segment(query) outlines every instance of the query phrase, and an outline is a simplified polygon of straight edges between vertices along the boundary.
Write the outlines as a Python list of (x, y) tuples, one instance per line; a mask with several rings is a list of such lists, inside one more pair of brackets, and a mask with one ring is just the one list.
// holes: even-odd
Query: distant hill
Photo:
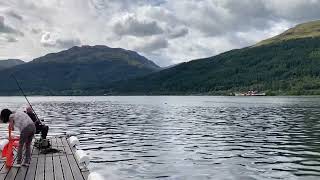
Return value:
[(48, 54), (42, 57), (37, 58), (32, 61), (34, 63), (80, 63), (96, 63), (105, 62), (124, 63), (131, 66), (141, 68), (153, 69), (156, 70), (161, 68), (153, 62), (144, 57), (140, 55), (136, 52), (119, 48), (111, 48), (106, 46), (100, 45), (95, 46), (82, 46), (80, 47), (76, 46), (69, 49), (61, 52)]
[(74, 47), (70, 49), (56, 53), (49, 54), (38, 58), (28, 63), (0, 71), (0, 79), (1, 83), (0, 90), (0, 94), (6, 95), (9, 93), (13, 94), (17, 93), (15, 84), (9, 76), (10, 74), (14, 74), (21, 84), (25, 91), (31, 94), (63, 95), (82, 94), (86, 91), (110, 84), (110, 83), (140, 76), (145, 75), (158, 70), (161, 68), (151, 61), (135, 52), (118, 48), (112, 48), (105, 46), (83, 46), (81, 47)]
[(21, 60), (17, 59), (9, 59), (7, 60), (0, 60), (0, 70), (7, 68), (9, 68), (13, 67), (17, 65), (24, 64), (25, 62)]
[(279, 35), (246, 48), (233, 50), (211, 57), (179, 64), (175, 66), (162, 69), (152, 62), (135, 52), (117, 48), (111, 48), (104, 46), (90, 46), (74, 47), (68, 50), (43, 56), (27, 63), (0, 71), (0, 79), (1, 83), (0, 90), (1, 95), (17, 94), (16, 85), (8, 75), (12, 74), (16, 76), (24, 90), (29, 94), (56, 95), (102, 95), (106, 94), (119, 95), (187, 95), (192, 94), (229, 95), (235, 92), (254, 90), (265, 92), (269, 95), (320, 95), (320, 37), (318, 33), (320, 28), (319, 20), (299, 25)]
[(298, 25), (288, 30), (281, 34), (269, 39), (261, 41), (261, 42), (255, 46), (264, 45), (275, 43), (280, 43), (284, 41), (297, 39), (304, 38), (311, 38), (320, 37), (320, 20), (316, 21), (313, 21), (301, 24)]
[(196, 60), (189, 62), (180, 64), (171, 68), (160, 71), (147, 76), (136, 78), (133, 80), (113, 84), (112, 86), (106, 87), (115, 94), (200, 94), (227, 95), (240, 91), (256, 90), (264, 92), (270, 95), (310, 95), (315, 94), (320, 95), (320, 40), (319, 33), (320, 25), (319, 21), (309, 22), (295, 27), (278, 36), (261, 42), (254, 46), (241, 49), (232, 50), (213, 57)]

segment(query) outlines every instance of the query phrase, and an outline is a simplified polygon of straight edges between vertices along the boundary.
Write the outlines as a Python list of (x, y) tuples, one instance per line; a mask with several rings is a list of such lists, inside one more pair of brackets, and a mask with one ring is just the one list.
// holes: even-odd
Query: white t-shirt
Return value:
[(19, 112), (16, 112), (12, 114), (11, 114), (9, 118), (12, 119), (13, 119), (14, 123), (14, 127), (16, 127), (20, 132), (26, 127), (30, 124), (34, 124), (34, 123), (31, 119), (26, 113), (18, 111)]

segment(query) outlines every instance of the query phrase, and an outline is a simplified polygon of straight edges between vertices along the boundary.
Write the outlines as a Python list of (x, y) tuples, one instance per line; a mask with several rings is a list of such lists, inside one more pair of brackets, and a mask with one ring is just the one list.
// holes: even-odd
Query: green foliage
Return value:
[(197, 60), (186, 63), (146, 76), (132, 80), (113, 84), (112, 86), (105, 87), (120, 94), (197, 94), (228, 95), (233, 92), (256, 90), (265, 92), (269, 95), (309, 95), (320, 94), (320, 60), (319, 58), (320, 38), (304, 38), (300, 39), (291, 40), (279, 43), (249, 48), (234, 50), (209, 58)]
[(315, 59), (320, 60), (320, 48), (314, 50), (310, 53), (309, 58), (311, 58)]

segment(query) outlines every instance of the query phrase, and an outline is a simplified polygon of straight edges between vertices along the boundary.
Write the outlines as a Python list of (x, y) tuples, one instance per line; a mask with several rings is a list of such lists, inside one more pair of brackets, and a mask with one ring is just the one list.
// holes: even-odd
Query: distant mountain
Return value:
[(15, 83), (9, 75), (14, 73), (25, 91), (29, 94), (56, 95), (101, 95), (105, 94), (120, 95), (183, 95), (194, 94), (229, 95), (235, 92), (242, 92), (250, 90), (255, 90), (265, 92), (269, 95), (320, 95), (320, 37), (319, 33), (320, 25), (319, 20), (299, 25), (279, 35), (261, 42), (253, 46), (241, 49), (236, 49), (211, 57), (179, 64), (175, 66), (162, 69), (152, 62), (135, 52), (117, 48), (111, 48), (104, 46), (90, 46), (74, 47), (68, 50), (43, 56), (27, 63), (0, 71), (0, 95), (18, 94)]
[(0, 71), (0, 79), (1, 83), (0, 90), (0, 94), (17, 93), (15, 90), (17, 89), (15, 84), (9, 76), (10, 74), (14, 74), (21, 84), (24, 90), (30, 94), (69, 95), (74, 94), (78, 95), (91, 89), (98, 89), (111, 83), (118, 81), (145, 75), (158, 70), (161, 68), (151, 61), (135, 52), (117, 48), (112, 48), (105, 46), (83, 46), (81, 47), (74, 47), (70, 49), (56, 53), (49, 54), (38, 58), (28, 63)]
[(24, 64), (25, 62), (21, 60), (17, 59), (9, 59), (7, 60), (0, 60), (0, 70), (7, 68), (9, 68), (13, 67), (17, 65)]
[(106, 88), (115, 94), (199, 94), (228, 95), (237, 92), (245, 92), (249, 90), (256, 90), (264, 92), (270, 95), (308, 95), (315, 94), (320, 95), (320, 20), (308, 23), (302, 24), (295, 27), (278, 36), (261, 42), (254, 46), (241, 49), (232, 50), (213, 57), (196, 60), (189, 62), (180, 64), (171, 68), (150, 74), (150, 75), (123, 82), (116, 83)]
[(153, 62), (144, 57), (140, 55), (136, 52), (119, 48), (111, 48), (106, 46), (98, 45), (95, 46), (84, 46), (80, 47), (76, 46), (64, 51), (58, 53), (54, 53), (48, 54), (44, 56), (33, 60), (34, 63), (53, 63), (51, 62), (58, 63), (98, 63), (105, 62), (124, 63), (131, 66), (141, 68), (151, 69), (156, 70), (161, 68)]

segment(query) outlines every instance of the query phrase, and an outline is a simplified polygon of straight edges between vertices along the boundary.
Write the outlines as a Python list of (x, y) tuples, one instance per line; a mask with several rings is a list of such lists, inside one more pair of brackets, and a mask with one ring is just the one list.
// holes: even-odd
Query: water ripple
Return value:
[[(78, 136), (81, 142), (81, 148), (92, 155), (91, 168), (102, 172), (107, 178), (116, 179), (238, 179), (320, 179), (320, 173), (320, 97), (264, 97), (258, 98), (218, 97), (32, 97), (31, 101), (39, 115), (45, 118), (46, 123), (50, 126), (51, 135), (58, 134), (73, 134)], [(18, 108), (26, 103), (18, 97), (0, 97), (0, 107)], [(0, 127), (0, 134), (4, 134), (5, 130)]]

